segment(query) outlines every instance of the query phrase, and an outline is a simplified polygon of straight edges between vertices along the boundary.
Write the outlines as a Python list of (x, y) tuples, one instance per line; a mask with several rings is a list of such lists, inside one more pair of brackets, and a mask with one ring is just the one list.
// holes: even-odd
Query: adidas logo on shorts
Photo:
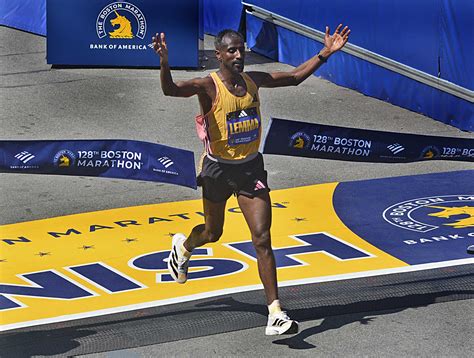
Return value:
[(267, 187), (259, 180), (258, 180), (255, 186), (254, 191), (261, 190), (261, 189), (265, 189)]

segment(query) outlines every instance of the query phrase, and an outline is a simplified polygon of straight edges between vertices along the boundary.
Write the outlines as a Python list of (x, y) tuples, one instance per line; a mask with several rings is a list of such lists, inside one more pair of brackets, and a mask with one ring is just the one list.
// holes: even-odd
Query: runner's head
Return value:
[(243, 37), (240, 33), (233, 30), (226, 29), (219, 32), (215, 39), (215, 50), (216, 56), (222, 67), (223, 67), (234, 73), (239, 73), (243, 71), (245, 58), (245, 46)]

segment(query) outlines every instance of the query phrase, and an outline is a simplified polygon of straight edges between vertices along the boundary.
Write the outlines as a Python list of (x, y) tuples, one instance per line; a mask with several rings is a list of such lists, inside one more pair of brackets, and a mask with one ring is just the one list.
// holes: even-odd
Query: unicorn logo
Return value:
[(308, 149), (311, 140), (310, 136), (303, 132), (296, 132), (290, 139), (290, 147), (292, 147), (298, 149)]
[(434, 158), (435, 154), (432, 150), (428, 150), (424, 155), (423, 157), (427, 159), (431, 159)]
[(69, 167), (70, 165), (70, 159), (64, 154), (59, 157), (59, 161), (58, 166), (61, 167)]
[(301, 149), (303, 148), (305, 143), (303, 139), (301, 137), (297, 137), (299, 138), (296, 138), (295, 143), (293, 146), (295, 148)]
[(421, 154), (421, 158), (426, 159), (434, 159), (439, 156), (440, 153), (438, 149), (434, 146), (428, 146), (423, 150)]
[(467, 217), (459, 219), (453, 223), (444, 224), (444, 225), (451, 226), (458, 229), (466, 228), (470, 227), (474, 227), (474, 207), (469, 206), (457, 207), (432, 206), (431, 206), (429, 206), (430, 208), (439, 209), (443, 210), (438, 212), (429, 214), (431, 216), (442, 218), (449, 218), (452, 216), (467, 215)]
[(75, 154), (71, 151), (66, 149), (62, 150), (55, 154), (54, 161), (53, 161), (55, 165), (56, 166), (60, 168), (68, 168), (74, 165), (76, 158)]
[[(125, 16), (121, 15), (115, 10), (116, 11), (114, 11), (117, 17), (110, 20), (110, 23), (114, 26), (114, 31), (110, 32), (109, 31), (110, 38), (114, 38), (131, 39), (134, 37), (132, 30), (132, 26), (131, 23)], [(118, 28), (115, 28), (117, 26), (118, 24)]]
[(134, 4), (124, 1), (116, 1), (105, 6), (98, 14), (96, 22), (96, 31), (99, 39), (103, 39), (107, 37), (111, 39), (145, 39), (147, 31), (147, 23), (144, 13)]

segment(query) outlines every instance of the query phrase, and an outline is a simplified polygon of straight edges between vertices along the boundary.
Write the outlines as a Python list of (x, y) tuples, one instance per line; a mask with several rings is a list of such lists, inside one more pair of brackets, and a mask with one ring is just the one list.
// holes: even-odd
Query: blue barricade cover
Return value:
[(474, 67), (471, 62), (474, 57), (474, 46), (472, 45), (474, 37), (474, 28), (473, 24), (474, 14), (474, 1), (466, 0), (462, 1), (456, 0), (442, 0), (439, 19), (440, 23), (440, 34), (439, 73), (440, 77), (474, 91)]
[(194, 154), (189, 151), (147, 142), (128, 140), (46, 140), (44, 141), (0, 141), (0, 172), (5, 173), (48, 174), (103, 177), (138, 180), (161, 182), (184, 186), (197, 189)]
[[(360, 0), (356, 2), (348, 0), (335, 0), (331, 1), (315, 0), (295, 0), (291, 2), (279, 0), (252, 0), (247, 2), (268, 10), (315, 29), (324, 32), (326, 25), (330, 26), (331, 33), (340, 22), (351, 27), (350, 42), (356, 45), (434, 75), (438, 75), (438, 54), (440, 45), (437, 31), (439, 12), (439, 6), (433, 6), (431, 1), (419, 1), (415, 2), (408, 0), (391, 1), (377, 0)], [(420, 31), (420, 22), (425, 27)], [(407, 39), (408, 34), (412, 36), (412, 40)]]
[(46, 35), (46, 0), (0, 0), (0, 24), (7, 26), (42, 35)]
[(220, 0), (203, 0), (204, 12), (204, 32), (209, 34), (216, 35), (220, 31), (224, 29), (229, 29), (238, 30), (241, 18), (243, 6), (242, 5), (241, 0), (228, 0), (224, 1)]
[[(330, 25), (332, 32), (339, 22), (349, 25), (352, 31), (350, 39), (351, 43), (434, 76), (444, 79), (470, 90), (474, 90), (474, 66), (470, 66), (470, 59), (474, 54), (474, 46), (468, 46), (474, 36), (474, 27), (469, 24), (474, 15), (474, 2), (443, 0), (436, 6), (424, 1), (414, 4), (406, 0), (395, 2), (377, 1), (377, 7), (372, 0), (365, 0), (356, 3), (345, 0), (336, 0), (332, 2), (297, 0), (290, 4), (284, 1), (252, 0), (250, 3), (320, 31), (324, 31), (326, 25)], [(340, 52), (318, 70), (318, 75), (340, 85), (352, 88), (363, 93), (421, 113), (464, 130), (474, 131), (474, 105), (470, 102), (344, 53)], [(250, 49), (276, 60), (297, 66), (315, 54), (322, 48), (322, 44), (280, 27), (267, 23), (251, 15), (247, 15), (247, 41)]]
[(407, 134), (369, 130), (349, 128), (272, 118), (263, 145), (263, 153), (314, 158), (362, 162), (402, 163), (429, 160), (446, 160), (474, 162), (474, 139), (469, 139)]

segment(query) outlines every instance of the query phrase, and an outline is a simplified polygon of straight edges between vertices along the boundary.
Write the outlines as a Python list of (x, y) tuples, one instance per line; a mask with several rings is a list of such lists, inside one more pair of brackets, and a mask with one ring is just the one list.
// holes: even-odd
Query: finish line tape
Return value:
[(272, 118), (263, 145), (263, 153), (302, 157), (363, 162), (402, 163), (431, 160), (469, 161), (474, 163), (474, 140), (470, 139), (407, 134), (348, 128)]
[(49, 174), (64, 175), (87, 176), (116, 178), (161, 182), (184, 186), (196, 189), (196, 176), (193, 152), (153, 143), (129, 140), (71, 140), (67, 141), (49, 140), (47, 141), (0, 141), (0, 172), (7, 173)]

